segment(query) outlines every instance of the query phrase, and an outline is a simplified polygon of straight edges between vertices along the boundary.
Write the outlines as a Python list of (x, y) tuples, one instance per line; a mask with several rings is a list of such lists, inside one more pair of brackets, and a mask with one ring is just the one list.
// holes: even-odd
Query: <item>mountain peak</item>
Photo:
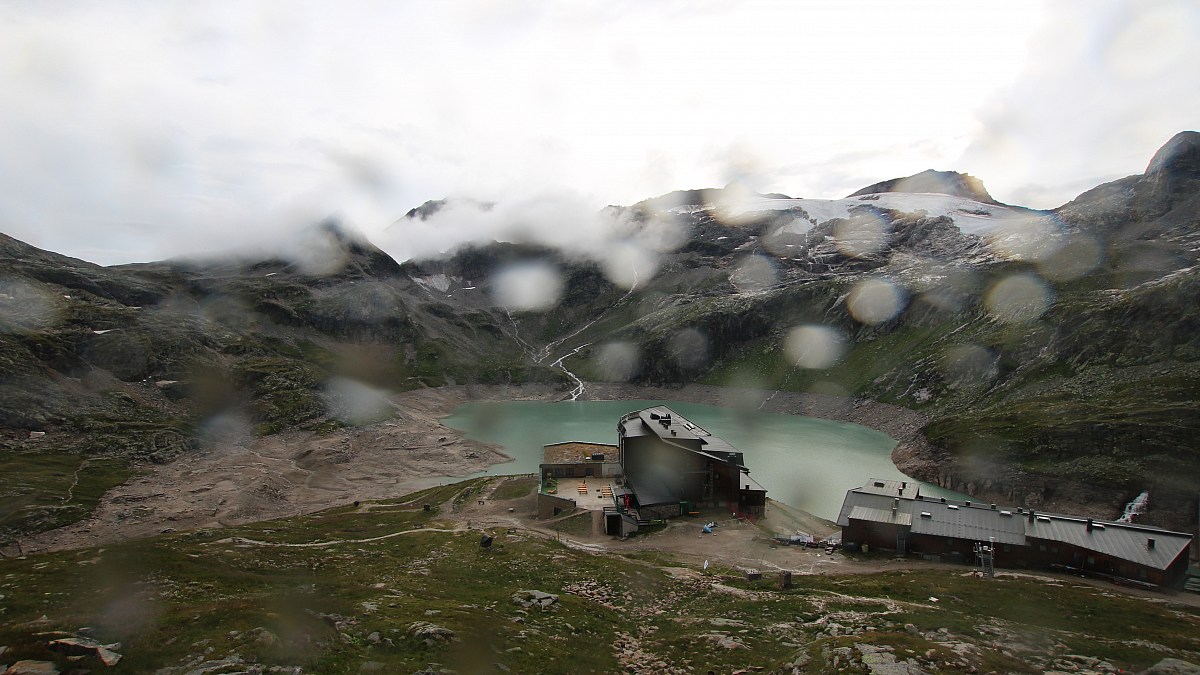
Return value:
[(429, 200), (407, 212), (403, 218), (411, 220), (418, 219), (424, 221), (436, 215), (451, 205), (466, 205), (483, 212), (491, 211), (495, 207), (495, 202), (484, 201), (468, 198), (445, 198), (434, 200)]
[(345, 225), (335, 217), (329, 217), (312, 227), (295, 242), (287, 257), (297, 263), (303, 271), (321, 276), (336, 274), (355, 276), (389, 276), (399, 272), (400, 265), (387, 254), (377, 247), (362, 233)]
[(983, 203), (1000, 205), (987, 191), (981, 180), (968, 174), (949, 171), (927, 170), (908, 177), (896, 178), (880, 182), (861, 189), (846, 198), (851, 198), (871, 194), (892, 192), (909, 193), (938, 193), (967, 198)]
[(1194, 131), (1182, 131), (1174, 136), (1155, 153), (1146, 170), (1145, 175), (1151, 175), (1166, 172), (1171, 173), (1200, 174), (1200, 132)]

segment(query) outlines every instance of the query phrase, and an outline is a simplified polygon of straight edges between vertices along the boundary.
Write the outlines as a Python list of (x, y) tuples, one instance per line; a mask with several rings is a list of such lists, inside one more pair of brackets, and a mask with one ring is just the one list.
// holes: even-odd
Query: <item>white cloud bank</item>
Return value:
[[(0, 3), (0, 148), (0, 231), (49, 249), (107, 264), (259, 246), (331, 214), (341, 216), (400, 256), (438, 251), (466, 238), (489, 238), (527, 219), (539, 236), (586, 242), (596, 210), (608, 203), (629, 203), (674, 189), (720, 185), (738, 177), (759, 188), (808, 197), (840, 197), (864, 185), (930, 168), (964, 170), (983, 178), (998, 200), (1053, 207), (1103, 179), (1140, 171), (1156, 148), (1178, 130), (1197, 127), (1200, 94), (1186, 70), (1200, 60), (1196, 4), (1189, 2), (828, 2), (606, 2), (550, 3), (478, 0), (458, 3), (353, 2)], [(512, 217), (466, 218), (432, 232), (414, 228), (400, 241), (386, 228), (411, 207), (450, 194), (497, 202)]]

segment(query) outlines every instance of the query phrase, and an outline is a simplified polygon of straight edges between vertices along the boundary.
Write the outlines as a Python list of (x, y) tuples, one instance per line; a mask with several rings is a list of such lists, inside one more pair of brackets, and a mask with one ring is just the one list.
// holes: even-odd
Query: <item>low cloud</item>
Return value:
[(1142, 172), (1156, 150), (1180, 130), (1197, 128), (1200, 90), (1192, 85), (1200, 58), (1200, 7), (1188, 0), (1142, 3), (1128, 0), (1052, 2), (1047, 22), (1032, 41), (1027, 67), (1014, 82), (998, 91), (979, 111), (979, 129), (960, 161), (963, 170), (984, 177), (991, 193), (1001, 201), (1041, 208), (1057, 207), (1101, 182)]
[[(153, 4), (117, 1), (103, 4), (11, 3), (0, 5), (0, 83), (9, 104), (0, 108), (0, 230), (41, 247), (107, 264), (266, 247), (333, 214), (401, 257), (431, 254), (473, 239), (530, 240), (577, 250), (621, 239), (621, 226), (597, 215), (605, 204), (627, 204), (676, 189), (720, 186), (734, 179), (758, 189), (816, 198), (838, 198), (871, 183), (932, 168), (971, 171), (1002, 201), (1052, 207), (1093, 178), (1139, 172), (1156, 148), (1178, 130), (1195, 126), (1200, 97), (1188, 65), (1200, 61), (1194, 6), (1182, 0), (1146, 6), (1123, 2), (992, 2), (832, 3), (708, 2), (683, 5), (632, 2), (534, 3), (364, 3), (347, 12), (316, 1)], [(455, 193), (498, 203), (494, 214), (448, 213), (434, 223), (409, 224), (401, 237), (389, 226), (416, 204)]]

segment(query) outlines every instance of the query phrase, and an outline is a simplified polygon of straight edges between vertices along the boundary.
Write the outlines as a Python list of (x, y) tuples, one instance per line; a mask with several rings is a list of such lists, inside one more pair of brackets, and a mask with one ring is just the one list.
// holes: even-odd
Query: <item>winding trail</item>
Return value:
[(231, 544), (245, 544), (270, 547), (299, 548), (319, 548), (343, 544), (358, 544), (375, 542), (400, 536), (426, 532), (436, 532), (451, 533), (468, 531), (464, 523), (454, 528), (416, 528), (397, 531), (375, 537), (359, 539), (338, 539), (323, 541), (297, 543), (271, 542), (240, 537), (231, 537), (214, 541), (208, 545)]
[(78, 486), (81, 473), (88, 463), (88, 459), (83, 459), (75, 470), (72, 483), (69, 487), (65, 496), (62, 501), (62, 504), (65, 505), (71, 501), (72, 502), (74, 489)]

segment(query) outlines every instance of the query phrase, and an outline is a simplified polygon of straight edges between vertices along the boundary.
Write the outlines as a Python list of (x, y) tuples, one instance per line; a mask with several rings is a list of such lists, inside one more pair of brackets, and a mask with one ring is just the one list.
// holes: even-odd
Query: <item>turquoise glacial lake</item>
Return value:
[[(910, 480), (898, 471), (889, 458), (896, 441), (882, 433), (859, 425), (806, 417), (679, 402), (626, 400), (618, 401), (551, 402), (535, 401), (476, 402), (465, 403), (441, 421), (446, 425), (464, 432), (469, 439), (501, 445), (514, 460), (491, 467), (488, 474), (537, 473), (543, 445), (566, 441), (580, 441), (615, 444), (617, 440), (617, 421), (622, 414), (656, 405), (665, 405), (739, 449), (752, 476), (768, 490), (768, 497), (834, 521), (847, 491), (874, 479)], [(961, 498), (963, 496), (922, 482), (921, 494)]]

